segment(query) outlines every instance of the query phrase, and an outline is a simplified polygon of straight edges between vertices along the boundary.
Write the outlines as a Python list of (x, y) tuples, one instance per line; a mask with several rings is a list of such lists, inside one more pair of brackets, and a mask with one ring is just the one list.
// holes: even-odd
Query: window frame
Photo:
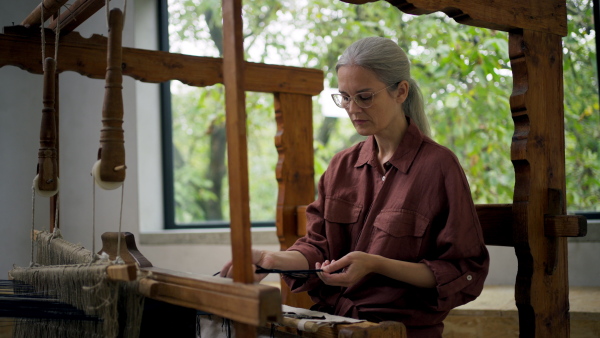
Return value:
[[(164, 230), (205, 229), (228, 229), (230, 226), (230, 221), (224, 220), (217, 220), (187, 223), (176, 223), (173, 157), (173, 133), (172, 110), (171, 81), (160, 83), (160, 116), (162, 167), (164, 226)], [(169, 52), (169, 21), (168, 0), (158, 0), (158, 42), (159, 50)], [(255, 221), (251, 222), (251, 227), (261, 228), (276, 227), (275, 220), (271, 221)]]

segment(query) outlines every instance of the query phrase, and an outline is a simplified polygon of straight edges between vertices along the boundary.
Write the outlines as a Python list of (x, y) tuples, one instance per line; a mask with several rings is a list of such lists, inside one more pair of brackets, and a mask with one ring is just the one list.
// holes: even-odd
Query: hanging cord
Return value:
[(61, 236), (59, 227), (58, 227), (59, 207), (59, 197), (57, 194), (56, 199), (55, 208), (54, 213), (55, 211), (54, 225), (53, 234), (53, 238), (56, 238)]
[[(106, 0), (106, 6), (105, 4), (106, 10), (106, 19), (107, 27), (109, 27), (109, 18), (110, 14), (109, 1), (111, 0)], [(124, 0), (123, 13), (123, 23), (125, 20), (126, 16), (127, 4), (127, 0)]]
[(121, 259), (121, 241), (122, 221), (123, 210), (124, 192), (124, 181), (121, 186), (121, 197), (120, 208), (119, 227), (118, 231), (117, 252), (117, 256), (114, 261), (118, 264), (121, 264), (125, 262)]
[(55, 54), (54, 58), (57, 63), (59, 41), (60, 33), (60, 9), (59, 7), (56, 19), (57, 23), (56, 25), (55, 36)]
[(41, 31), (41, 42), (42, 62), (42, 66), (44, 73), (45, 71), (45, 42), (46, 44), (45, 38), (44, 17), (44, 5), (43, 0), (42, 0), (40, 5), (41, 11), (41, 23), (40, 27)]
[[(41, 23), (40, 27), (41, 31), (41, 39), (42, 61), (42, 67), (45, 72), (45, 44), (46, 46), (45, 30), (44, 23), (45, 25), (44, 16), (44, 10), (45, 6), (42, 0), (40, 5), (41, 11)], [(60, 31), (60, 7), (57, 14), (56, 22), (57, 21), (56, 27), (55, 38), (55, 51), (54, 58), (57, 62)]]
[(29, 267), (33, 267), (35, 265), (34, 258), (34, 234), (35, 226), (34, 228), (35, 222), (35, 196), (36, 192), (35, 189), (35, 185), (36, 184), (32, 185), (32, 218), (31, 239), (31, 259)]
[(91, 253), (92, 257), (91, 262), (95, 262), (98, 258), (96, 254), (95, 243), (95, 195), (95, 180), (93, 176), (93, 174), (90, 174), (92, 178), (92, 193), (93, 191), (92, 206), (92, 249)]

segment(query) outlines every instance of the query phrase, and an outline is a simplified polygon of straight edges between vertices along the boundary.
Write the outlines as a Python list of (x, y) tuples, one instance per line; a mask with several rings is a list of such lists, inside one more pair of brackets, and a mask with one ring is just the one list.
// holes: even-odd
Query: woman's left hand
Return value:
[[(366, 275), (374, 271), (374, 265), (377, 256), (358, 251), (355, 251), (348, 254), (338, 260), (326, 261), (322, 263), (316, 263), (316, 269), (323, 269), (323, 272), (316, 273), (326, 285), (348, 287), (356, 283)], [(342, 272), (336, 272), (340, 270)]]

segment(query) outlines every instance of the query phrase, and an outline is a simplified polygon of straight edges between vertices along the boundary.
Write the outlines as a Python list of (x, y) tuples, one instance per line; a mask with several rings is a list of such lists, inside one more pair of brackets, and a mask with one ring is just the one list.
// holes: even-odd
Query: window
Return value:
[[(395, 39), (408, 52), (413, 64), (413, 76), (421, 86), (434, 139), (453, 150), (460, 160), (469, 180), (475, 203), (511, 203), (514, 186), (514, 169), (510, 162), (510, 145), (513, 129), (509, 104), (512, 82), (506, 33), (460, 25), (443, 15), (413, 16), (403, 14), (386, 2), (369, 3), (359, 7), (341, 2), (328, 3), (326, 8), (310, 0), (300, 4), (296, 1), (267, 0), (243, 3), (246, 59), (250, 61), (323, 69), (327, 93), (336, 88), (335, 64), (339, 55), (358, 36), (380, 35)], [(228, 188), (225, 151), (223, 87), (193, 88), (175, 82), (163, 85), (163, 142), (167, 228), (228, 226)], [(569, 35), (564, 40), (565, 106), (567, 199), (570, 212), (600, 212), (600, 116), (598, 102), (598, 80), (593, 63), (595, 59), (594, 30), (590, 3), (576, 0), (569, 0)], [(275, 129), (272, 96), (247, 92), (251, 218), (254, 225), (273, 224), (277, 191), (274, 170), (278, 156), (273, 143)], [(163, 0), (160, 5), (162, 50), (215, 57), (220, 57), (221, 25), (220, 2), (192, 0)], [(337, 107), (329, 105), (328, 94), (314, 100), (315, 178), (320, 177), (332, 155), (362, 139)]]

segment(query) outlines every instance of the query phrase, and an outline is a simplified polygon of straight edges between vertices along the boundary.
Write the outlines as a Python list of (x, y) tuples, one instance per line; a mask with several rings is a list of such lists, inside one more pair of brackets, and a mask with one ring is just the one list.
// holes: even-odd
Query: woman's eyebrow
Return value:
[[(360, 88), (357, 92), (356, 90), (357, 95), (359, 93), (367, 92), (371, 92), (375, 91), (371, 88), (365, 88), (361, 89)], [(338, 91), (342, 94), (349, 94), (346, 91), (340, 90), (338, 87)]]

